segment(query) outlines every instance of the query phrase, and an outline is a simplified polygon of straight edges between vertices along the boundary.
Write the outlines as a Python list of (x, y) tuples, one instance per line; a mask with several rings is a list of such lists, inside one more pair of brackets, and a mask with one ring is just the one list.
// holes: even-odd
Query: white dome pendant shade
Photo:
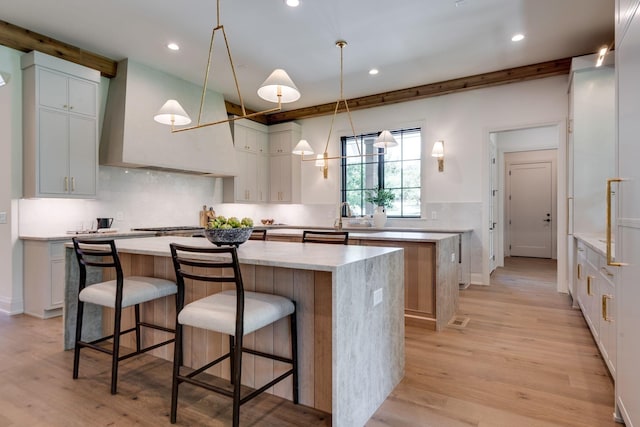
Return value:
[(154, 120), (159, 123), (167, 125), (176, 125), (178, 126), (190, 124), (192, 120), (191, 119), (179, 103), (179, 102), (173, 99), (169, 99), (154, 116)]
[(312, 148), (309, 144), (307, 140), (301, 139), (292, 151), (292, 154), (301, 155), (310, 155), (314, 154), (314, 152)]
[(267, 101), (277, 103), (289, 103), (298, 100), (301, 96), (299, 91), (284, 69), (276, 69), (271, 74), (262, 84), (258, 90), (257, 93), (261, 98)]
[(377, 138), (373, 144), (374, 147), (381, 148), (394, 147), (398, 146), (398, 143), (393, 136), (388, 130), (383, 130)]

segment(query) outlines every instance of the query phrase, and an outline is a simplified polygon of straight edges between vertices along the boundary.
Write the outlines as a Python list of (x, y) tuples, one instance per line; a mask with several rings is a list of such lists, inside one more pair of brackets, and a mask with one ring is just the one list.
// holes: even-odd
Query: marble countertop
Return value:
[[(604, 234), (584, 233), (574, 233), (574, 237), (582, 241), (589, 246), (595, 251), (601, 255), (606, 257), (606, 237)], [(612, 257), (615, 257), (615, 245), (616, 244), (612, 243)]]
[[(386, 231), (382, 232), (373, 230), (369, 232), (355, 231), (346, 228), (342, 231), (348, 231), (350, 239), (375, 240), (405, 241), (428, 242), (436, 242), (453, 237), (458, 237), (458, 234), (450, 233), (419, 232), (417, 231), (410, 232), (394, 231)], [(304, 229), (292, 228), (276, 228), (274, 229), (268, 229), (267, 234), (277, 236), (302, 236)], [(320, 230), (325, 231), (324, 229), (314, 228), (307, 228), (307, 230)]]
[[(364, 233), (381, 232), (411, 232), (434, 233), (453, 233), (458, 234), (462, 233), (473, 232), (474, 228), (456, 227), (427, 227), (382, 227), (382, 228), (363, 226), (349, 226), (346, 221), (349, 219), (344, 219), (343, 231)], [(297, 229), (301, 230), (305, 229), (314, 230), (322, 230), (331, 231), (335, 229), (332, 227), (326, 227), (307, 225), (308, 226), (290, 225), (279, 224), (277, 225), (265, 225), (255, 224), (254, 228), (257, 229), (277, 230), (286, 229)]]
[[(310, 270), (335, 271), (339, 267), (402, 250), (401, 248), (326, 244), (310, 244), (283, 242), (249, 240), (238, 247), (238, 255), (240, 263)], [(201, 238), (173, 236), (161, 236), (157, 237), (122, 239), (116, 240), (117, 252), (170, 257), (169, 243), (173, 243), (206, 248), (215, 247), (207, 239)], [(67, 247), (72, 247), (70, 242)]]
[(128, 230), (124, 231), (117, 231), (93, 233), (70, 233), (52, 232), (30, 233), (19, 234), (19, 238), (23, 240), (55, 241), (71, 241), (72, 237), (93, 238), (105, 238), (107, 239), (112, 238), (131, 237), (138, 236), (142, 237), (147, 236), (155, 236), (157, 232), (141, 231), (132, 231)]

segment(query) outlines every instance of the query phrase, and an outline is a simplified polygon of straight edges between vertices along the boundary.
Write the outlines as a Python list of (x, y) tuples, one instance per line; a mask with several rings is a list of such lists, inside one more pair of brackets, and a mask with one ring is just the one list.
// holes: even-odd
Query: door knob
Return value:
[(551, 222), (551, 219), (549, 218), (542, 220), (545, 222)]

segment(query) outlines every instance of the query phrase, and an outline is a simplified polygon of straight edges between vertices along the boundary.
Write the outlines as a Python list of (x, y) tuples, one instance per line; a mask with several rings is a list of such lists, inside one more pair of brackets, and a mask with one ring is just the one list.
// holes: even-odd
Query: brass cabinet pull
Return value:
[(67, 192), (69, 191), (69, 184), (68, 186), (69, 182), (68, 177), (65, 176), (64, 179), (64, 191)]
[(614, 320), (609, 317), (608, 308), (608, 301), (613, 298), (612, 295), (604, 294), (602, 296), (602, 319), (608, 322), (612, 322)]
[(606, 275), (610, 277), (614, 277), (614, 274), (610, 272), (607, 268), (603, 267), (601, 267), (601, 271), (603, 271)]
[(578, 279), (582, 279), (582, 268), (581, 264), (577, 264), (577, 277)]
[(613, 261), (612, 252), (612, 231), (611, 208), (611, 199), (612, 193), (611, 184), (615, 182), (619, 183), (624, 180), (620, 178), (611, 178), (607, 179), (606, 194), (606, 255), (607, 265), (612, 266), (624, 266), (624, 263), (616, 262)]
[(587, 294), (588, 296), (592, 296), (592, 284), (593, 276), (588, 275), (587, 278)]
[(75, 192), (75, 177), (71, 177), (71, 192)]

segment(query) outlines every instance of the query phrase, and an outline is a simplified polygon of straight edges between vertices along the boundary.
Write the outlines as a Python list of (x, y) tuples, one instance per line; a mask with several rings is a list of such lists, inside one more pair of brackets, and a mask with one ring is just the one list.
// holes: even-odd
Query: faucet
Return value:
[(337, 217), (336, 221), (334, 223), (334, 228), (339, 229), (337, 230), (342, 230), (343, 223), (342, 222), (342, 209), (345, 205), (347, 208), (347, 217), (351, 217), (352, 216), (352, 212), (350, 206), (348, 202), (343, 202), (338, 204)]

